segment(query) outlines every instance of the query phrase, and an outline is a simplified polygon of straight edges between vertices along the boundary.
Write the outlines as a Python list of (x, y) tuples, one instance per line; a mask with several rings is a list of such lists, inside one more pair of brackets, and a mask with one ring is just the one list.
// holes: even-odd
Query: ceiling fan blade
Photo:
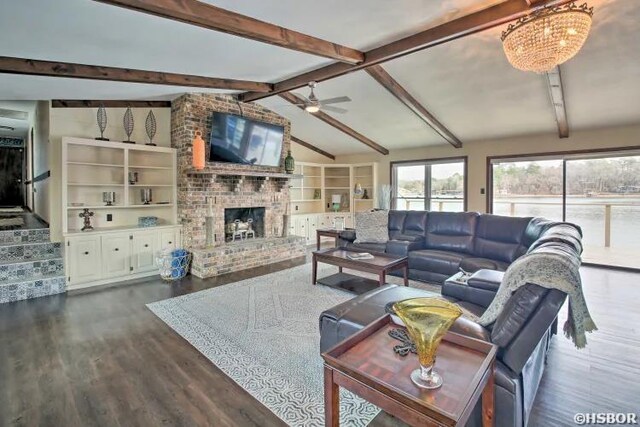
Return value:
[(338, 103), (349, 102), (352, 100), (347, 96), (342, 96), (340, 97), (330, 98), (328, 99), (320, 100), (320, 103), (323, 105), (333, 104)]
[(297, 107), (301, 106), (303, 107), (307, 105), (304, 103), (297, 103), (295, 104), (290, 103), (286, 104), (281, 104), (272, 106), (275, 108), (284, 107), (290, 107), (297, 106)]
[(321, 110), (328, 111), (329, 111), (342, 114), (348, 112), (348, 110), (342, 108), (330, 106), (322, 106)]

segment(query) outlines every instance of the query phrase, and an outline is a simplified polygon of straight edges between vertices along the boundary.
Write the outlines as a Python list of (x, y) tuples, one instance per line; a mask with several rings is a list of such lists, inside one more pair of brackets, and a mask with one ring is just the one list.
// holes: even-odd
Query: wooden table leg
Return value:
[(386, 282), (386, 271), (383, 270), (379, 275), (379, 286), (384, 286)]
[(321, 234), (317, 232), (316, 234), (317, 246), (317, 250), (320, 250), (321, 246)]
[(339, 387), (333, 382), (333, 369), (325, 365), (324, 368), (324, 394), (325, 416), (325, 426), (330, 427), (339, 427)]
[(483, 390), (482, 395), (482, 423), (483, 427), (494, 427), (494, 401), (495, 397), (494, 370), (494, 364), (490, 368), (489, 378)]
[(404, 285), (405, 286), (409, 286), (408, 279), (408, 265), (405, 265), (403, 269)]
[(342, 273), (343, 272), (343, 268), (344, 267), (340, 266), (338, 268), (339, 273)]
[(317, 280), (317, 259), (315, 254), (313, 254), (312, 259), (312, 285), (315, 285)]

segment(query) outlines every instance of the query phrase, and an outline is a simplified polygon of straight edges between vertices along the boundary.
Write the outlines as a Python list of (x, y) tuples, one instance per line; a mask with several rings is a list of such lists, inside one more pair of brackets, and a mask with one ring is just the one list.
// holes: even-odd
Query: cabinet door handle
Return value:
[(172, 241), (169, 241), (168, 244), (172, 244)]
[(144, 245), (145, 249), (146, 248), (150, 246), (147, 244)]
[(86, 251), (85, 250), (84, 255), (89, 255), (89, 253), (90, 252)]
[(119, 251), (119, 248), (116, 248), (113, 250), (118, 251)]

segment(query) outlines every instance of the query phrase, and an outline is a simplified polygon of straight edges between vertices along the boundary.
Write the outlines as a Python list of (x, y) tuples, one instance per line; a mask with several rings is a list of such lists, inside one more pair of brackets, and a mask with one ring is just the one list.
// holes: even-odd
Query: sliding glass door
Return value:
[(576, 154), (541, 158), (495, 159), (491, 160), (491, 200), (490, 208), (494, 214), (514, 216), (540, 216), (551, 219), (575, 223), (582, 228), (584, 249), (583, 260), (591, 263), (636, 268), (640, 268), (640, 153), (598, 153), (594, 154)]
[(563, 161), (556, 159), (544, 160), (538, 159), (525, 161), (501, 161), (493, 163), (493, 213), (498, 215), (517, 216), (539, 216), (555, 220), (561, 221), (563, 217)]
[(432, 160), (412, 162), (392, 162), (392, 205), (394, 209), (405, 210), (461, 211), (465, 210), (465, 186), (466, 158), (456, 158), (454, 159)]

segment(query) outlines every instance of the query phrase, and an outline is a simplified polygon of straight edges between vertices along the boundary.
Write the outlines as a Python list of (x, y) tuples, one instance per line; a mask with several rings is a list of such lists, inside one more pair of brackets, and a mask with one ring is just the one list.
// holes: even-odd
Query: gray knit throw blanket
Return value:
[(567, 294), (569, 299), (568, 311), (568, 318), (563, 329), (566, 337), (571, 339), (577, 348), (584, 348), (586, 344), (586, 333), (598, 330), (590, 315), (583, 292), (581, 278), (579, 272), (580, 262), (580, 256), (575, 254), (571, 255), (567, 246), (551, 239), (537, 246), (538, 250), (530, 249), (529, 253), (521, 257), (511, 264), (505, 273), (504, 278), (493, 301), (478, 321), (481, 325), (486, 326), (496, 321), (505, 305), (514, 292), (523, 286), (530, 283), (549, 289), (557, 289)]

